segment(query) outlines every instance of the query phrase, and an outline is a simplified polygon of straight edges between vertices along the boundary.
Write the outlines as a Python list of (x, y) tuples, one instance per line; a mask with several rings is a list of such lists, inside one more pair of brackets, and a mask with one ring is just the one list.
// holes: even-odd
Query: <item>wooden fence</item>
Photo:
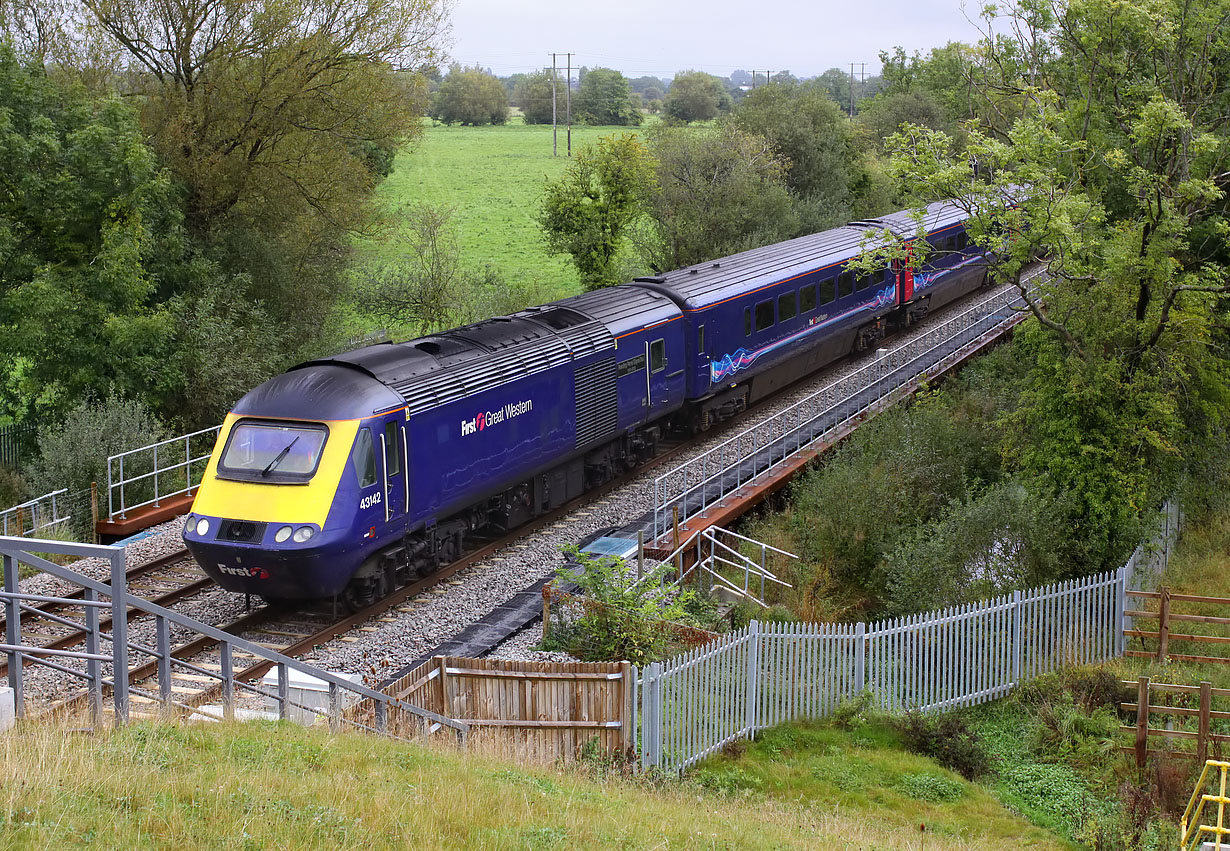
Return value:
[[(1159, 683), (1152, 683), (1149, 677), (1141, 677), (1136, 681), (1123, 681), (1125, 685), (1134, 685), (1137, 689), (1137, 701), (1133, 703), (1120, 703), (1121, 710), (1137, 713), (1137, 720), (1135, 726), (1121, 726), (1120, 731), (1134, 733), (1135, 739), (1133, 746), (1124, 746), (1119, 749), (1134, 754), (1137, 767), (1144, 768), (1150, 755), (1196, 759), (1201, 764), (1211, 757), (1210, 745), (1216, 756), (1220, 756), (1221, 745), (1230, 741), (1230, 736), (1211, 732), (1210, 728), (1212, 720), (1230, 720), (1230, 712), (1212, 710), (1213, 698), (1230, 698), (1230, 689), (1213, 688), (1210, 682), (1204, 681), (1197, 686)], [(1164, 729), (1150, 727), (1151, 715), (1166, 715), (1168, 727)], [(1177, 749), (1173, 746), (1180, 741), (1191, 741), (1195, 743), (1195, 750)], [(1153, 749), (1148, 747), (1149, 738), (1161, 739), (1162, 747)], [(1196, 725), (1196, 730), (1184, 729), (1193, 719)], [(1175, 718), (1180, 722), (1177, 730), (1174, 725)], [(1197, 706), (1175, 704), (1193, 703)], [(1154, 699), (1155, 693), (1161, 700)]]
[(466, 721), (471, 727), (470, 741), (506, 757), (530, 761), (572, 760), (593, 740), (605, 752), (627, 753), (633, 746), (633, 715), (635, 682), (630, 663), (551, 663), (438, 656), (411, 671), (383, 690), (389, 695), (453, 719)]
[(1177, 612), (1173, 611), (1173, 604), (1184, 603), (1230, 607), (1230, 599), (1194, 595), (1174, 594), (1164, 586), (1155, 592), (1130, 590), (1126, 593), (1132, 598), (1158, 601), (1158, 610), (1127, 610), (1128, 617), (1158, 621), (1158, 628), (1154, 630), (1130, 629), (1124, 631), (1127, 636), (1156, 642), (1154, 650), (1127, 650), (1124, 655), (1141, 658), (1152, 658), (1160, 662), (1171, 660), (1198, 663), (1230, 664), (1230, 656), (1215, 656), (1174, 653), (1169, 646), (1172, 641), (1211, 645), (1223, 648), (1230, 644), (1230, 636), (1211, 634), (1197, 634), (1190, 631), (1172, 632), (1172, 623), (1177, 622), (1198, 624), (1207, 627), (1222, 627), (1230, 625), (1230, 617)]

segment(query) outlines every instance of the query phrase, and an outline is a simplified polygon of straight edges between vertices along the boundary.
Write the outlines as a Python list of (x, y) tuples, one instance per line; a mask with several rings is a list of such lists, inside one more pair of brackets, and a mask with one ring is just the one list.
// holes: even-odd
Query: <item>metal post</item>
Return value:
[(288, 668), (286, 663), (278, 663), (277, 670), (278, 674), (277, 683), (277, 694), (278, 714), (279, 720), (287, 720), (289, 716), (288, 707), (288, 699), (289, 685)]
[(637, 580), (639, 581), (643, 578), (644, 560), (644, 530), (638, 530), (637, 535), (638, 544), (637, 545)]
[(116, 727), (127, 723), (129, 708), (128, 659), (126, 568), (126, 548), (111, 555), (111, 593), (112, 601), (113, 699)]
[(860, 621), (855, 628), (856, 651), (855, 658), (855, 695), (861, 695), (865, 688), (866, 656), (866, 624)]
[(341, 728), (341, 719), (340, 696), (337, 684), (329, 682), (329, 722), (330, 732), (334, 734), (338, 733)]
[(125, 475), (124, 468), (124, 457), (120, 455), (119, 460), (120, 495), (121, 509), (120, 513), (121, 519), (126, 519)]
[(387, 710), (388, 706), (386, 701), (381, 700), (376, 703), (376, 727), (377, 731), (383, 734), (387, 731)]
[(220, 647), (221, 655), (221, 683), (224, 720), (233, 721), (235, 709), (232, 648), (229, 642), (223, 642)]
[[(20, 650), (9, 650), (6, 655), (9, 686), (13, 689), (15, 700), (15, 715), (20, 718), (24, 716), (23, 683), (22, 679), (23, 667), (23, 659)], [(6, 643), (13, 647), (21, 646), (20, 600), (10, 596), (6, 600)], [(3, 556), (3, 567), (5, 591), (9, 594), (19, 593), (17, 560), (6, 552)]]
[(757, 620), (751, 620), (748, 626), (748, 658), (746, 674), (746, 692), (745, 725), (746, 733), (750, 739), (754, 735), (758, 724), (759, 686), (760, 625)]
[(154, 503), (154, 507), (160, 507), (158, 454), (158, 444), (153, 444), (153, 470), (154, 494), (155, 492)]
[(1126, 639), (1125, 630), (1131, 628), (1126, 614), (1127, 592), (1127, 566), (1118, 569), (1116, 580), (1116, 592), (1114, 622), (1118, 627), (1116, 638), (1115, 655), (1121, 658), (1124, 654), (1126, 649)]
[(1013, 631), (1012, 683), (1014, 688), (1020, 685), (1023, 659), (1023, 609), (1022, 600), (1023, 596), (1021, 590), (1015, 590), (1013, 594)]
[(164, 715), (169, 714), (172, 694), (171, 687), (171, 663), (169, 629), (165, 618), (161, 616), (155, 616), (158, 659), (159, 695), (163, 705), (161, 709)]
[[(98, 593), (92, 588), (86, 587), (83, 592), (85, 628), (86, 626), (85, 651), (92, 656), (99, 654), (100, 645), (98, 608), (92, 604), (98, 601)], [(94, 657), (86, 660), (86, 668), (92, 721), (96, 724), (101, 720), (103, 708), (103, 687), (100, 661)]]

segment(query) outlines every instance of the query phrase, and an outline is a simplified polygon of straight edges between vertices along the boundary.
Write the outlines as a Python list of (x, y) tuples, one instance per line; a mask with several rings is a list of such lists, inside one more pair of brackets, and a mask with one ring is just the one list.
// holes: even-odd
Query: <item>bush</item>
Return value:
[(4, 466), (0, 466), (0, 509), (11, 507), (25, 501), (29, 496), (29, 491), (25, 481), (19, 472)]
[[(168, 437), (167, 428), (158, 421), (144, 403), (112, 394), (103, 401), (87, 398), (70, 410), (62, 422), (42, 427), (38, 432), (39, 461), (32, 468), (30, 477), (31, 489), (38, 495), (67, 487), (70, 493), (89, 489), (92, 482), (99, 482), (101, 491), (106, 489), (108, 456), (154, 443)], [(147, 470), (126, 466), (125, 475), (129, 477)]]
[(987, 773), (990, 766), (989, 757), (979, 737), (970, 727), (962, 714), (953, 712), (934, 715), (928, 715), (911, 711), (895, 723), (905, 745), (910, 751), (929, 757), (966, 778), (972, 780)]

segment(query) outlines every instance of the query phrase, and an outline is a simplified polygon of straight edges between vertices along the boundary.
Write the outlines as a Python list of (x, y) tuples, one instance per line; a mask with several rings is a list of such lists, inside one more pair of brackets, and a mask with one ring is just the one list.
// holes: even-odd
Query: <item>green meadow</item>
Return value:
[[(457, 228), (463, 263), (468, 268), (497, 267), (509, 282), (530, 286), (548, 299), (574, 294), (581, 288), (576, 272), (567, 258), (547, 255), (535, 217), (545, 181), (559, 177), (568, 163), (565, 127), (558, 130), (558, 156), (553, 155), (551, 126), (514, 124), (495, 127), (426, 126), (422, 137), (398, 156), (393, 173), (379, 187), (378, 196), (393, 214), (401, 204), (422, 203), (454, 207), (453, 220)], [(604, 136), (633, 131), (637, 128), (574, 126), (572, 130), (573, 151)], [(376, 258), (386, 261), (395, 257), (401, 243), (395, 231), (374, 249)]]

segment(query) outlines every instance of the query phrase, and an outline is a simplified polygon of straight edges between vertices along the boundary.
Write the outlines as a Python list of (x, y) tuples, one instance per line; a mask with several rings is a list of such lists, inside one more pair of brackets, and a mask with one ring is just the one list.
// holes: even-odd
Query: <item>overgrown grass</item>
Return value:
[[(398, 155), (393, 173), (378, 188), (378, 198), (392, 210), (407, 202), (456, 207), (453, 221), (457, 224), (463, 265), (474, 269), (494, 265), (510, 282), (537, 282), (549, 300), (580, 292), (578, 273), (566, 257), (547, 255), (535, 219), (545, 180), (559, 178), (568, 164), (564, 128), (559, 130), (559, 156), (552, 154), (552, 128), (548, 125), (511, 124), (497, 127), (427, 126), (418, 144)], [(607, 135), (637, 132), (637, 128), (573, 126), (573, 152)], [(396, 257), (400, 247), (395, 239), (373, 247), (376, 258), (387, 260)]]
[(859, 723), (847, 730), (836, 724), (813, 722), (785, 724), (762, 733), (755, 742), (730, 749), (727, 753), (706, 761), (694, 774), (698, 784), (738, 800), (797, 803), (817, 813), (845, 813), (890, 830), (919, 848), (958, 845), (997, 847), (1006, 843), (1025, 848), (1063, 848), (1069, 845), (1046, 830), (1031, 825), (1004, 807), (985, 789), (936, 764), (933, 760), (904, 751), (898, 735), (888, 722), (879, 720)]
[[(0, 848), (420, 848), (429, 849), (656, 848), (720, 849), (921, 847), (919, 824), (927, 824), (926, 848), (963, 850), (992, 837), (1011, 837), (1032, 847), (1059, 848), (1060, 844), (1008, 815), (983, 793), (922, 759), (894, 757), (873, 735), (865, 742), (801, 729), (761, 740), (742, 769), (744, 780), (719, 782), (734, 773), (720, 761), (708, 773), (710, 788), (675, 781), (639, 782), (555, 770), (514, 767), (482, 758), (355, 735), (332, 736), (287, 725), (268, 724), (179, 726), (142, 723), (96, 734), (70, 734), (61, 728), (30, 725), (0, 738)], [(827, 749), (805, 759), (793, 756), (803, 737), (824, 740)], [(739, 790), (758, 777), (764, 794), (744, 796)]]

